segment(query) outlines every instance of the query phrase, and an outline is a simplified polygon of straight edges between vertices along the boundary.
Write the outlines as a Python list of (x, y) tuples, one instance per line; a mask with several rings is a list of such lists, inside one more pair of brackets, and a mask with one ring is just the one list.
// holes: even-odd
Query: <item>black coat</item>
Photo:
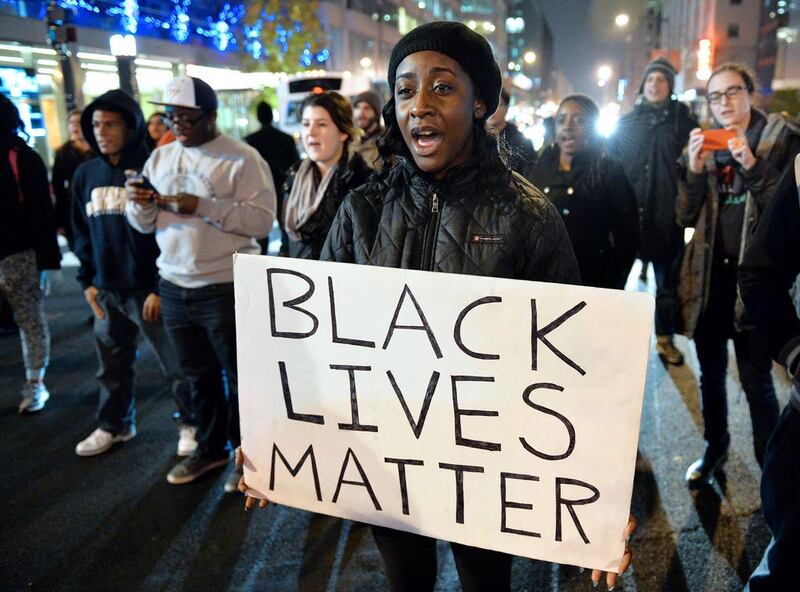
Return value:
[[(36, 251), (37, 266), (40, 270), (60, 268), (61, 256), (57, 241), (55, 216), (51, 200), (46, 167), (40, 156), (21, 139), (14, 135), (0, 139), (0, 216), (0, 259), (31, 249)], [(16, 157), (16, 162), (19, 178), (19, 183), (11, 165), (11, 151)]]
[(245, 142), (257, 150), (264, 160), (268, 163), (276, 189), (282, 187), (286, 179), (288, 169), (300, 160), (294, 139), (289, 135), (275, 128), (271, 124), (263, 127), (258, 131), (245, 137)]
[(800, 322), (796, 305), (800, 299), (800, 295), (795, 292), (793, 302), (790, 290), (796, 283), (800, 269), (800, 200), (798, 196), (798, 181), (795, 176), (795, 166), (789, 164), (772, 198), (768, 203), (739, 269), (739, 287), (748, 313), (754, 321), (774, 359), (787, 366), (790, 372), (797, 373), (800, 368)]
[[(336, 214), (343, 200), (348, 193), (363, 184), (373, 171), (358, 153), (354, 153), (347, 161), (343, 171), (336, 171), (317, 210), (298, 230), (303, 238), (299, 241), (289, 239), (288, 252), (290, 257), (318, 260), (326, 237)], [(288, 201), (301, 161), (292, 166), (289, 170), (282, 191), (284, 205)], [(283, 220), (283, 211), (279, 219)]]
[[(601, 153), (586, 152), (573, 158), (571, 171), (559, 171), (559, 148), (554, 145), (543, 150), (539, 161), (532, 169), (530, 179), (558, 209), (565, 223), (579, 266), (584, 285), (596, 287), (623, 289), (631, 266), (639, 246), (639, 224), (635, 194), (618, 160)], [(597, 169), (596, 178), (591, 175), (593, 166)]]
[(522, 191), (514, 202), (496, 202), (478, 192), (478, 171), (473, 160), (451, 173), (446, 181), (436, 182), (422, 173), (412, 161), (402, 158), (393, 168), (381, 176), (373, 176), (369, 182), (347, 196), (333, 223), (322, 253), (323, 260), (494, 277), (576, 284), (580, 283), (579, 271), (564, 225), (554, 207), (532, 186), (520, 179)]
[(683, 232), (676, 222), (675, 205), (678, 193), (677, 180), (679, 158), (692, 129), (697, 126), (697, 122), (685, 105), (672, 99), (664, 107), (657, 109), (645, 101), (640, 102), (633, 111), (622, 117), (614, 134), (612, 145), (615, 156), (621, 161), (638, 199), (642, 241), (641, 254), (644, 259), (659, 262), (672, 262), (681, 254), (683, 243)]
[(67, 142), (56, 151), (52, 172), (52, 186), (55, 199), (55, 210), (57, 227), (64, 229), (71, 249), (73, 248), (73, 237), (71, 221), (71, 188), (74, 175), (79, 165), (95, 156), (95, 152), (90, 149), (86, 152), (82, 153), (77, 150), (71, 142)]

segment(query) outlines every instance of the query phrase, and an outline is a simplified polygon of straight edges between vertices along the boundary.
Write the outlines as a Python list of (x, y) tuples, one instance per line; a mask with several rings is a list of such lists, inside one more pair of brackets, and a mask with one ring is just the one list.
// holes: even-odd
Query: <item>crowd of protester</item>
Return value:
[[(728, 455), (727, 402), (728, 340), (732, 340), (740, 379), (750, 410), (756, 461), (763, 467), (763, 511), (774, 537), (750, 585), (750, 590), (775, 590), (790, 580), (789, 564), (799, 545), (800, 323), (790, 291), (800, 270), (799, 127), (781, 114), (766, 115), (756, 107), (756, 78), (744, 64), (724, 64), (711, 73), (706, 94), (715, 129), (726, 130), (725, 143), (714, 146), (687, 107), (674, 97), (675, 69), (665, 58), (656, 59), (645, 68), (636, 106), (623, 117), (611, 142), (598, 133), (599, 106), (586, 95), (563, 98), (555, 115), (553, 139), (538, 153), (506, 117), (511, 98), (486, 40), (458, 23), (430, 23), (408, 33), (392, 50), (387, 80), (394, 94), (385, 105), (373, 91), (349, 100), (333, 90), (309, 96), (301, 108), (303, 159), (291, 137), (272, 127), (272, 109), (264, 102), (256, 107), (261, 129), (241, 142), (217, 130), (217, 94), (201, 79), (180, 76), (171, 81), (159, 110), (146, 119), (139, 104), (121, 90), (109, 91), (69, 117), (69, 140), (56, 153), (50, 185), (44, 161), (22, 140), (23, 126), (13, 102), (0, 95), (0, 173), (5, 191), (0, 202), (0, 294), (9, 303), (19, 327), (26, 377), (18, 412), (41, 412), (50, 395), (44, 383), (50, 347), (39, 272), (60, 267), (56, 234), (63, 234), (81, 264), (77, 277), (91, 311), (98, 363), (97, 429), (75, 445), (78, 456), (95, 456), (136, 437), (135, 362), (141, 336), (151, 347), (175, 398), (179, 461), (167, 474), (168, 483), (182, 485), (229, 464), (232, 450), (240, 446), (232, 254), (264, 252), (274, 220), (281, 228), (281, 256), (624, 289), (636, 256), (653, 267), (656, 287), (655, 348), (667, 366), (685, 363), (673, 336), (681, 332), (694, 341), (698, 363), (706, 452), (687, 469), (685, 480), (692, 488), (710, 486)], [(436, 577), (436, 542), (419, 535), (372, 527), (392, 590), (432, 590)], [(510, 556), (452, 543), (454, 558), (465, 589), (506, 590), (510, 585)], [(498, 258), (491, 249), (470, 250), (469, 222), (513, 239)], [(794, 377), (791, 403), (781, 414), (771, 379), (774, 358)], [(239, 462), (225, 479), (226, 492), (246, 491)], [(695, 229), (690, 242), (684, 245), (684, 228)], [(422, 240), (433, 224), (437, 240)], [(631, 562), (628, 548), (619, 571)]]

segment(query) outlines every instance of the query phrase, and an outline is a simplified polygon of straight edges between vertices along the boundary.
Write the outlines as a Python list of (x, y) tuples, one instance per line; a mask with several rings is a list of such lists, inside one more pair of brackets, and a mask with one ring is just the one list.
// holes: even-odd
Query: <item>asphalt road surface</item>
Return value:
[[(17, 415), (18, 393), (23, 377), (19, 338), (13, 335), (0, 338), (0, 427), (2, 478), (0, 482), (0, 590), (188, 590), (342, 591), (387, 589), (380, 558), (367, 527), (282, 506), (244, 512), (242, 495), (222, 492), (227, 469), (185, 486), (169, 486), (164, 477), (176, 460), (177, 429), (171, 418), (173, 402), (150, 351), (144, 346), (137, 364), (137, 438), (95, 458), (81, 458), (74, 453), (75, 444), (95, 429), (96, 359), (87, 309), (71, 268), (54, 281), (54, 291), (46, 300), (54, 348), (47, 383), (52, 396), (44, 412), (29, 417)], [(632, 508), (640, 523), (632, 542), (635, 563), (618, 588), (627, 591), (697, 591), (720, 592), (741, 590), (770, 538), (760, 511), (758, 466), (753, 455), (747, 406), (731, 357), (729, 392), (732, 451), (719, 485), (701, 492), (689, 492), (683, 482), (684, 469), (704, 450), (696, 381), (697, 363), (692, 344), (678, 339), (688, 364), (667, 370), (654, 354), (650, 358)], [(591, 590), (589, 575), (574, 568), (516, 558), (513, 565), (513, 589), (519, 591)], [(461, 590), (447, 544), (440, 542), (438, 591)], [(780, 370), (774, 372), (782, 406), (786, 403), (789, 385)], [(653, 286), (638, 283), (634, 268), (629, 288), (653, 291)]]

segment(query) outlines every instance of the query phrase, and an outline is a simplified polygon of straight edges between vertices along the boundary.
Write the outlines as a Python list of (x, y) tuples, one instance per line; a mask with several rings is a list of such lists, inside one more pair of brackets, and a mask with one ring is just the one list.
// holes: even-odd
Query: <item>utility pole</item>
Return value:
[(75, 27), (67, 24), (67, 13), (65, 9), (58, 6), (55, 0), (50, 0), (47, 9), (46, 22), (48, 29), (48, 39), (51, 46), (56, 52), (61, 70), (67, 111), (82, 107), (84, 102), (82, 91), (76, 82), (75, 70), (76, 66), (70, 52), (68, 43), (77, 42), (77, 35)]

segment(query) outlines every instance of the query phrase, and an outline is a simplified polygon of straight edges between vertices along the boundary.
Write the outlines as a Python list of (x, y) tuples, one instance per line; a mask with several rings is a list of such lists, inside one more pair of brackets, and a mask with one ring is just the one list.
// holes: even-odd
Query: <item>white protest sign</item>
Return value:
[(290, 506), (552, 562), (616, 571), (624, 549), (622, 534), (628, 519), (654, 305), (647, 294), (522, 281), (238, 254), (234, 263), (239, 377), (239, 398), (246, 481), (253, 495)]

